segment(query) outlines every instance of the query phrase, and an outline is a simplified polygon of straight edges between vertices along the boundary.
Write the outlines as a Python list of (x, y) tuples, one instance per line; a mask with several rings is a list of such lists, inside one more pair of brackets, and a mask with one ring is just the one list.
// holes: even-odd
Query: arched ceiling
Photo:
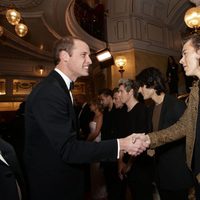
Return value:
[[(2, 8), (10, 6), (11, 1), (22, 14), (23, 20), (25, 24), (29, 27), (29, 32), (24, 38), (20, 38), (16, 35), (14, 31), (14, 27), (9, 24), (8, 23), (3, 15), (0, 15), (0, 24), (4, 26), (5, 30), (5, 36), (0, 38), (0, 57), (5, 58), (10, 58), (33, 59), (51, 60), (52, 54), (51, 52), (54, 41), (59, 38), (66, 35), (71, 34), (65, 22), (66, 10), (73, 0), (17, 0), (13, 1), (7, 0), (1, 0), (0, 5)], [(183, 19), (184, 14), (187, 9), (193, 5), (187, 0), (143, 0), (128, 0), (134, 2), (139, 13), (141, 8), (147, 12), (151, 13), (151, 17), (162, 19), (164, 23), (180, 30), (184, 30), (185, 26)], [(108, 1), (104, 0), (104, 2), (107, 6), (109, 0)]]

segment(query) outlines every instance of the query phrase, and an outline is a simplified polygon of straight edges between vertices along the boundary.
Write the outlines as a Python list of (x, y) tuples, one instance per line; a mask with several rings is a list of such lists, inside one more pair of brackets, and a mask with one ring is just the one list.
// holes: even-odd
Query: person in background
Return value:
[(26, 200), (27, 196), (26, 186), (20, 166), (14, 149), (11, 145), (2, 139), (0, 137), (0, 199), (5, 200)]
[(21, 102), (18, 109), (16, 112), (15, 118), (11, 121), (9, 125), (10, 125), (8, 129), (9, 130), (10, 140), (9, 142), (13, 147), (14, 148), (18, 159), (21, 167), (24, 169), (23, 157), (24, 147), (25, 131), (25, 127), (24, 123), (25, 119), (24, 120), (25, 108), (25, 101)]
[[(127, 184), (130, 189), (131, 193), (132, 199), (137, 200), (153, 200), (153, 184), (152, 186), (153, 175), (152, 170), (153, 172), (153, 161), (151, 157), (147, 155), (147, 152), (144, 153), (136, 157), (130, 157), (129, 155), (122, 153), (119, 160), (119, 174), (121, 179), (127, 179)], [(124, 115), (124, 120), (120, 123), (123, 129), (123, 133), (122, 137), (126, 137), (133, 132), (135, 133), (147, 130), (147, 110), (146, 105), (138, 101), (137, 97), (138, 93), (138, 87), (135, 81), (128, 79), (120, 79), (119, 84), (119, 95), (121, 99), (122, 103), (126, 104), (127, 107), (126, 112)]]
[[(192, 175), (189, 170), (186, 164), (185, 145), (185, 138), (181, 139), (155, 149), (155, 180), (160, 196), (161, 200), (188, 200), (188, 196), (190, 188), (193, 187), (194, 183)], [(149, 67), (141, 71), (136, 77), (136, 79), (139, 85), (139, 91), (143, 96), (145, 100), (151, 99), (155, 104), (149, 108), (149, 131), (157, 131), (168, 127), (177, 122), (180, 117), (183, 113), (186, 107), (185, 103), (179, 100), (175, 97), (166, 93), (166, 88), (164, 79), (161, 73), (157, 68), (153, 67)]]
[(79, 139), (84, 140), (86, 140), (90, 131), (89, 123), (94, 116), (94, 114), (95, 113), (91, 112), (89, 103), (88, 102), (87, 98), (85, 94), (80, 94), (76, 96), (78, 97), (77, 98), (78, 104), (80, 104), (80, 109), (78, 113), (78, 117), (79, 127), (80, 128), (79, 133)]
[(178, 93), (178, 83), (179, 79), (178, 74), (178, 67), (179, 67), (175, 60), (173, 56), (169, 56), (168, 59), (167, 71), (166, 72), (167, 80), (169, 88), (169, 92), (170, 94), (174, 94), (177, 95)]
[[(100, 162), (95, 162), (97, 163), (92, 163), (90, 166), (91, 186), (91, 193), (92, 199), (97, 200), (104, 200), (108, 197), (107, 196), (105, 181), (102, 167), (100, 166)], [(90, 108), (93, 113), (94, 111), (94, 118), (90, 122), (89, 124), (90, 128), (90, 132), (87, 139), (88, 141), (99, 142), (101, 141), (101, 130), (103, 119), (103, 108), (101, 103), (100, 105), (100, 101), (96, 99), (94, 99), (90, 101)]]
[(142, 134), (141, 135), (137, 134), (134, 134), (135, 140), (143, 141), (143, 144), (146, 143), (150, 144), (150, 148), (155, 148), (165, 144), (186, 137), (186, 161), (187, 165), (193, 174), (195, 178), (196, 182), (196, 199), (200, 199), (200, 113), (200, 100), (199, 96), (200, 94), (200, 81), (199, 83), (200, 75), (200, 35), (196, 33), (188, 36), (183, 39), (183, 43), (182, 56), (180, 62), (183, 66), (186, 76), (197, 76), (198, 80), (193, 86), (189, 95), (188, 104), (186, 109), (184, 113), (177, 122), (173, 125), (165, 129), (158, 131), (153, 132), (146, 135)]
[(26, 100), (25, 117), (25, 140), (24, 157), (26, 174), (28, 182), (29, 194), (29, 200), (45, 200), (43, 199), (53, 200), (57, 199), (62, 200), (70, 199), (71, 200), (84, 199), (84, 171), (82, 167), (82, 163), (89, 163), (103, 160), (112, 161), (117, 159), (120, 151), (125, 151), (133, 155), (138, 155), (146, 146), (141, 147), (140, 141), (135, 140), (130, 136), (125, 138), (102, 141), (98, 143), (94, 142), (82, 141), (77, 139), (78, 130), (75, 112), (73, 106), (73, 98), (70, 86), (79, 76), (89, 76), (89, 67), (92, 62), (90, 58), (90, 51), (89, 47), (84, 41), (79, 38), (70, 36), (59, 39), (55, 44), (54, 53), (55, 69), (34, 88)]
[[(116, 109), (113, 102), (113, 94), (111, 89), (107, 88), (104, 88), (99, 91), (99, 98), (102, 105), (104, 109), (103, 114), (103, 121), (101, 131), (101, 137), (102, 141), (107, 141), (107, 140), (116, 138), (114, 132), (114, 128), (115, 124), (114, 121), (115, 111)], [(116, 189), (116, 175), (115, 171), (116, 161), (110, 162), (104, 161), (100, 163), (102, 167), (104, 172), (104, 175), (106, 183), (106, 187), (108, 195), (108, 200), (114, 200), (119, 198), (118, 193), (118, 192)]]
[[(125, 104), (123, 103), (122, 103), (119, 92), (119, 88), (117, 87), (112, 90), (113, 94), (113, 101), (115, 108), (113, 117), (114, 123), (113, 130), (113, 134), (115, 138), (119, 138), (123, 137), (123, 127), (121, 124), (123, 123), (125, 115), (127, 108)], [(127, 197), (131, 195), (127, 192), (126, 181), (127, 180), (121, 180), (119, 176), (118, 169), (118, 161), (114, 162), (116, 163), (113, 163), (112, 171), (113, 175), (115, 181), (113, 186), (115, 189), (116, 190), (115, 195), (115, 199), (123, 200), (124, 199), (129, 198)]]

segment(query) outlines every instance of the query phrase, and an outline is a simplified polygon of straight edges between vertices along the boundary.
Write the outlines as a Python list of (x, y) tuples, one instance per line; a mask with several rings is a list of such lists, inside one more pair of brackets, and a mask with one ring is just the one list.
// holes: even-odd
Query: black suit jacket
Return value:
[(26, 102), (25, 121), (26, 134), (25, 147), (25, 153), (24, 155), (29, 186), (30, 196), (30, 200), (45, 200), (43, 199), (54, 200), (56, 199), (63, 200), (83, 199), (84, 185), (84, 171), (82, 167), (82, 163), (88, 163), (103, 160), (115, 160), (117, 157), (117, 141), (115, 140), (102, 142), (98, 143), (81, 141), (77, 140), (76, 116), (74, 111), (67, 86), (61, 76), (54, 70), (50, 75), (37, 85), (29, 96)]
[(1, 160), (0, 161), (0, 199), (5, 200), (19, 200), (19, 196), (17, 188), (16, 181), (17, 180), (19, 186), (22, 194), (22, 199), (24, 200), (26, 196), (25, 195), (25, 185), (24, 180), (22, 176), (22, 173), (19, 166), (15, 152), (12, 146), (0, 138), (0, 150), (2, 155), (5, 160), (9, 165), (8, 165)]
[[(187, 188), (193, 185), (193, 180), (189, 170), (186, 165), (185, 144), (185, 137), (183, 139), (166, 144), (160, 147), (156, 148), (155, 160), (156, 168), (156, 182), (159, 187), (163, 189), (172, 190), (177, 190)], [(186, 107), (185, 103), (183, 101), (177, 100), (177, 98), (173, 96), (166, 94), (163, 103), (160, 115), (159, 124), (159, 130), (164, 129), (170, 126), (176, 122), (180, 118), (184, 111)], [(153, 106), (149, 113), (149, 120), (152, 131), (152, 122)]]

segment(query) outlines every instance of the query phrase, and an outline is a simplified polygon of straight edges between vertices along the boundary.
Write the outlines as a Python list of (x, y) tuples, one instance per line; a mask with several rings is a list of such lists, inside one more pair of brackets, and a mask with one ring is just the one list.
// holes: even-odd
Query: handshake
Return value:
[(120, 150), (133, 156), (136, 156), (140, 154), (148, 148), (151, 142), (149, 136), (144, 134), (145, 133), (138, 133), (136, 134), (134, 133), (124, 138), (119, 139), (120, 149)]

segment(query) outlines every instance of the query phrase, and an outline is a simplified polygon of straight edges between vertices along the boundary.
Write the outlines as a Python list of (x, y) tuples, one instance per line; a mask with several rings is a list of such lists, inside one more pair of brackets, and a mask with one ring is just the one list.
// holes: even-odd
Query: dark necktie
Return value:
[(71, 80), (69, 89), (70, 91), (74, 89), (74, 82), (72, 81)]

